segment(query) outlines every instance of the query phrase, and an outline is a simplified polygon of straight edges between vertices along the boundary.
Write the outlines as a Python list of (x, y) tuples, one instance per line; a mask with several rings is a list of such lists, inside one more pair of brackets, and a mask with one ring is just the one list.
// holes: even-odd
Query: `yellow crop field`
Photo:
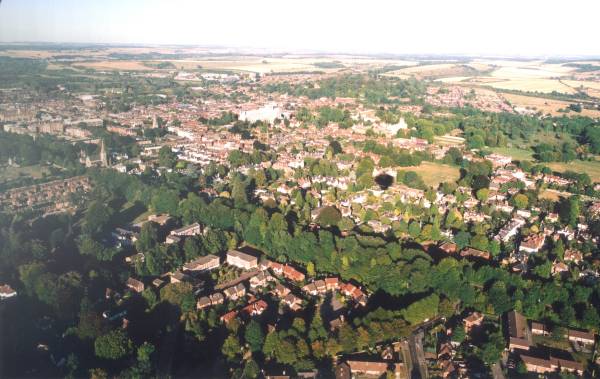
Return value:
[(500, 89), (524, 91), (547, 93), (555, 91), (568, 94), (576, 93), (576, 90), (571, 87), (561, 83), (559, 80), (555, 79), (533, 78), (528, 79), (525, 78), (521, 79), (504, 79), (494, 82), (485, 83), (494, 88)]
[[(513, 106), (531, 109), (537, 111), (541, 111), (543, 115), (550, 114), (556, 116), (565, 114), (557, 111), (567, 108), (573, 102), (550, 99), (539, 97), (520, 95), (506, 93), (501, 95), (508, 100)], [(596, 110), (582, 109), (581, 115), (592, 117), (600, 117), (600, 111)]]

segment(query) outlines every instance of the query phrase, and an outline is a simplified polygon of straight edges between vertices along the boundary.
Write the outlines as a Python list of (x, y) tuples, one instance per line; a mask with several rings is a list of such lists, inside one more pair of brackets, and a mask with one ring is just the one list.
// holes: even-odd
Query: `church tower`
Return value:
[(102, 138), (101, 143), (100, 160), (102, 168), (103, 167), (108, 167), (109, 165), (108, 158), (105, 146), (104, 140)]

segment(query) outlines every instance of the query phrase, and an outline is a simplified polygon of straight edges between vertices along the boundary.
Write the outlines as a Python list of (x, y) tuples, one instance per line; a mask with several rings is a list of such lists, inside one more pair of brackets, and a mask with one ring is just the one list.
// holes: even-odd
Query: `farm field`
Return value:
[(559, 172), (572, 171), (580, 173), (585, 173), (589, 175), (593, 182), (600, 182), (600, 161), (586, 161), (576, 160), (568, 163), (564, 162), (560, 162), (546, 163), (545, 165), (549, 167), (553, 170)]
[[(542, 78), (520, 78), (516, 79), (506, 78), (497, 78), (497, 81), (488, 81), (483, 84), (499, 89), (525, 91), (546, 93), (550, 93), (554, 91), (569, 94), (573, 94), (577, 92), (575, 89), (562, 83), (558, 79)], [(477, 83), (477, 81), (469, 81), (472, 83)]]
[(426, 185), (436, 187), (441, 183), (451, 181), (457, 181), (460, 177), (460, 171), (458, 167), (456, 167), (444, 164), (432, 162), (423, 162), (418, 166), (403, 167), (398, 170), (411, 171), (416, 171), (422, 178)]
[(146, 67), (141, 61), (119, 60), (112, 61), (105, 61), (83, 62), (74, 63), (72, 67), (79, 68), (89, 68), (99, 70), (112, 70), (135, 71), (149, 71), (154, 70), (150, 67)]
[[(574, 102), (557, 100), (538, 97), (505, 93), (501, 95), (508, 100), (513, 106), (531, 109), (537, 112), (541, 111), (543, 115), (550, 114), (554, 116), (560, 116), (566, 113), (559, 112), (559, 109), (564, 109)], [(598, 110), (583, 109), (580, 115), (591, 117), (600, 117), (600, 111)]]

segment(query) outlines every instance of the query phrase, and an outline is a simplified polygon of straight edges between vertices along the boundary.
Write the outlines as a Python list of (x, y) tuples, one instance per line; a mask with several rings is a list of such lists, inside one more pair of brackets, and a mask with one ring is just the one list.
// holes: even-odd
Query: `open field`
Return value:
[(89, 68), (99, 70), (113, 70), (136, 71), (149, 71), (153, 69), (144, 65), (141, 61), (116, 60), (112, 61), (106, 61), (86, 62), (76, 63), (72, 65), (75, 67)]
[(50, 172), (47, 167), (43, 167), (39, 165), (32, 165), (34, 166), (16, 167), (0, 167), (0, 181), (6, 181), (15, 179), (21, 176), (29, 176), (35, 179), (42, 178), (44, 174), (49, 174)]
[[(148, 61), (148, 63), (171, 62), (178, 70), (195, 70), (199, 69), (212, 70), (219, 70), (240, 71), (260, 73), (281, 72), (318, 71), (330, 72), (334, 72), (344, 68), (324, 68), (313, 65), (318, 62), (333, 62), (329, 59), (294, 59), (272, 58), (253, 58), (212, 59), (184, 60), (173, 60), (169, 59)], [(103, 70), (149, 71), (154, 69), (145, 65), (143, 61), (135, 60), (104, 60), (97, 61), (74, 63), (73, 67), (82, 67)]]
[(562, 93), (571, 94), (576, 93), (576, 90), (571, 87), (561, 83), (558, 79), (534, 78), (529, 78), (509, 79), (499, 78), (499, 80), (494, 82), (486, 82), (485, 84), (498, 89), (525, 91), (546, 93), (550, 93), (554, 91)]
[(570, 197), (572, 193), (558, 191), (558, 190), (551, 189), (547, 189), (540, 192), (539, 198), (541, 199), (545, 199), (550, 200), (555, 202), (560, 200), (561, 198)]
[[(513, 106), (531, 109), (536, 112), (541, 111), (543, 115), (550, 114), (554, 116), (559, 116), (565, 114), (557, 111), (566, 108), (574, 102), (550, 99), (539, 97), (520, 95), (506, 93), (501, 95), (508, 100)], [(600, 110), (595, 110), (583, 109), (580, 115), (592, 117), (600, 117)]]
[(479, 63), (442, 63), (438, 64), (433, 64), (421, 65), (413, 67), (409, 67), (387, 73), (386, 75), (401, 78), (407, 78), (413, 76), (420, 79), (425, 78), (454, 78), (454, 81), (459, 81), (464, 79), (468, 79), (488, 71), (492, 67)]
[(454, 136), (448, 135), (444, 135), (442, 136), (435, 136), (434, 139), (435, 143), (442, 145), (452, 146), (459, 145), (464, 145), (465, 141), (465, 139), (461, 137)]
[(593, 182), (600, 182), (600, 161), (583, 161), (578, 160), (566, 163), (562, 162), (544, 163), (553, 170), (558, 172), (571, 171), (588, 174)]
[(533, 152), (530, 150), (522, 149), (514, 147), (496, 147), (492, 148), (489, 148), (493, 153), (509, 156), (514, 160), (524, 161), (525, 160), (529, 160), (529, 161), (533, 160)]
[(410, 171), (416, 171), (422, 178), (426, 185), (436, 187), (441, 183), (445, 182), (458, 180), (460, 176), (460, 171), (458, 167), (456, 167), (444, 164), (432, 162), (423, 162), (418, 166), (412, 166), (399, 168), (399, 170)]

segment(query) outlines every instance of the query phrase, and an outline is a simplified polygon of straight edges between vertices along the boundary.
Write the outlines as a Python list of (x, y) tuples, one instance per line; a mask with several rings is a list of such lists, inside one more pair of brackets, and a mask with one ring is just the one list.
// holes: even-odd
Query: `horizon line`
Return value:
[(89, 46), (110, 46), (130, 48), (137, 47), (172, 47), (195, 48), (214, 48), (248, 50), (269, 50), (269, 53), (286, 54), (306, 54), (329, 55), (343, 55), (388, 56), (388, 58), (399, 57), (424, 57), (483, 58), (542, 58), (546, 59), (567, 58), (571, 58), (600, 59), (600, 53), (594, 54), (588, 54), (584, 53), (576, 54), (525, 54), (503, 53), (478, 53), (456, 52), (447, 53), (427, 52), (384, 52), (386, 51), (373, 52), (342, 50), (315, 48), (291, 48), (237, 45), (216, 44), (164, 43), (134, 42), (85, 42), (63, 41), (4, 41), (0, 40), (0, 48), (4, 45), (23, 45), (27, 46), (44, 45), (69, 45), (82, 47)]

